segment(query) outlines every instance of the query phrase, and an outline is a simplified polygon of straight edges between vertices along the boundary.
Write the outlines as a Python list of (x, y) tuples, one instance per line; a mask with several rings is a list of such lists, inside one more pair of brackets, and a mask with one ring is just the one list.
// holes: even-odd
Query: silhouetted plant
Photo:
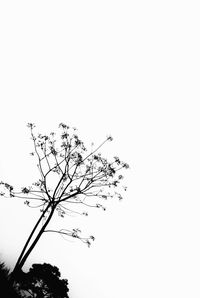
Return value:
[(17, 290), (13, 284), (13, 283), (10, 282), (10, 275), (9, 270), (3, 262), (0, 262), (0, 297), (9, 298), (21, 298), (20, 294), (17, 291)]
[[(112, 137), (108, 136), (103, 143), (88, 152), (84, 145), (75, 132), (75, 128), (71, 128), (62, 123), (59, 125), (60, 131), (60, 137), (56, 138), (56, 134), (51, 132), (49, 136), (38, 134), (37, 137), (34, 131), (35, 125), (31, 123), (28, 124), (33, 142), (34, 150), (31, 155), (36, 157), (37, 161), (37, 166), (41, 177), (29, 187), (24, 187), (17, 191), (9, 183), (1, 182), (3, 189), (0, 194), (5, 197), (18, 198), (23, 199), (25, 204), (31, 208), (39, 207), (41, 214), (38, 220), (28, 238), (16, 263), (13, 274), (18, 270), (20, 271), (28, 257), (44, 232), (54, 232), (64, 236), (70, 236), (80, 240), (90, 246), (91, 242), (95, 239), (94, 236), (82, 237), (80, 229), (76, 228), (72, 229), (48, 230), (47, 226), (56, 212), (61, 218), (70, 213), (78, 214), (87, 216), (88, 212), (79, 207), (92, 207), (106, 210), (101, 201), (116, 197), (122, 200), (122, 194), (115, 190), (121, 183), (123, 176), (118, 172), (129, 167), (127, 163), (122, 162), (118, 157), (114, 157), (112, 161), (109, 161), (98, 152), (101, 147), (108, 141), (112, 141)], [(121, 190), (127, 190), (123, 185)]]
[(18, 285), (21, 292), (25, 297), (42, 298), (69, 298), (68, 293), (69, 289), (68, 288), (68, 281), (65, 279), (61, 279), (59, 269), (55, 266), (51, 266), (53, 265), (45, 263), (43, 264), (33, 264), (27, 273), (21, 274), (21, 278), (18, 282)]

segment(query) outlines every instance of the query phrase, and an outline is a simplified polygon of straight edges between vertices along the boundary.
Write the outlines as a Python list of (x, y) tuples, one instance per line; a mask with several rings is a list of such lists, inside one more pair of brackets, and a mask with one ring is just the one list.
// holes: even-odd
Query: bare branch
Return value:
[(82, 237), (79, 235), (81, 231), (78, 229), (74, 229), (71, 231), (66, 229), (62, 229), (60, 230), (46, 230), (43, 232), (48, 232), (60, 234), (62, 236), (69, 236), (80, 240), (84, 243), (86, 243), (89, 248), (91, 244), (91, 240), (93, 241), (96, 239), (92, 236), (90, 236), (86, 238)]

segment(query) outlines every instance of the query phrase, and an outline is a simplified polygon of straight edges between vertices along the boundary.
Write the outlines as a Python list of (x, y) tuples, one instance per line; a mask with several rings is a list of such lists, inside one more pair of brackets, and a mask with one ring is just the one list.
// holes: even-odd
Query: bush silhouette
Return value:
[(68, 288), (68, 281), (65, 279), (60, 279), (60, 274), (59, 269), (55, 266), (45, 263), (43, 264), (33, 264), (27, 273), (22, 273), (18, 280), (21, 293), (27, 297), (48, 298), (69, 298), (68, 293), (69, 289)]
[(0, 262), (0, 297), (9, 298), (21, 298), (21, 296), (17, 291), (17, 290), (10, 281), (10, 277), (9, 270), (3, 262)]
[(22, 271), (17, 275), (17, 279), (13, 282), (11, 280), (9, 270), (3, 262), (0, 262), (0, 298), (26, 298), (30, 297), (39, 298), (69, 298), (68, 293), (68, 280), (59, 278), (61, 275), (59, 269), (55, 266), (46, 263), (42, 264), (33, 264), (27, 273)]

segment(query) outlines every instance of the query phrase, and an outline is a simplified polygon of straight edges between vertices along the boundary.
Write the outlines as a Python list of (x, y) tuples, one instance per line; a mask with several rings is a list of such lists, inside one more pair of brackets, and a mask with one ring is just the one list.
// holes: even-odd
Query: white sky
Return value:
[[(22, 187), (35, 180), (36, 172), (33, 161), (29, 155), (31, 143), (26, 125), (28, 121), (36, 123), (39, 132), (54, 131), (61, 121), (77, 127), (83, 140), (98, 144), (110, 133), (114, 138), (114, 142), (106, 145), (105, 152), (109, 155), (118, 155), (131, 165), (126, 181), (129, 188), (125, 201), (113, 203), (105, 214), (98, 210), (87, 218), (65, 218), (62, 226), (75, 225), (97, 238), (90, 249), (80, 243), (64, 241), (56, 235), (50, 234), (44, 236), (31, 256), (27, 265), (37, 262), (48, 262), (59, 267), (63, 277), (69, 279), (70, 298), (117, 298), (126, 297), (142, 298), (151, 297), (156, 298), (199, 297), (200, 263), (200, 214), (200, 177), (199, 106), (200, 52), (199, 31), (200, 25), (199, 12), (199, 1), (125, 1), (110, 0), (94, 1), (12, 1), (6, 0), (0, 2), (0, 94), (1, 106), (0, 129), (1, 142), (0, 153), (0, 179)], [(20, 202), (1, 201), (0, 220), (1, 257), (14, 263), (38, 214), (27, 208)]]

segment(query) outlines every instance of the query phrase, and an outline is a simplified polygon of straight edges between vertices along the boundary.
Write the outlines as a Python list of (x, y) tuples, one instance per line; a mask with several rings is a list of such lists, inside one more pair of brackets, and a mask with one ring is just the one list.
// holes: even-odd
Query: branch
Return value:
[(63, 235), (68, 236), (79, 239), (80, 240), (84, 243), (86, 243), (89, 248), (91, 244), (90, 240), (94, 241), (96, 239), (92, 236), (90, 236), (86, 238), (81, 237), (78, 235), (80, 232), (80, 230), (78, 229), (73, 229), (72, 231), (64, 229), (60, 229), (62, 230), (45, 230), (44, 232), (58, 233), (58, 235), (59, 233), (62, 237)]
[(72, 183), (74, 175), (75, 175), (78, 165), (78, 163), (75, 168), (74, 172), (70, 178), (69, 176), (70, 181), (69, 182), (62, 192), (60, 196), (60, 200), (61, 199), (69, 185)]
[(35, 140), (36, 142), (36, 138), (33, 133), (33, 127), (31, 127), (31, 135), (33, 140), (35, 152), (38, 158), (40, 172), (43, 179), (44, 178), (44, 174), (42, 169), (40, 156), (37, 150), (36, 144)]
[(111, 139), (109, 138), (108, 138), (100, 144), (97, 148), (84, 158), (82, 162), (83, 162), (96, 152), (109, 140)]
[(46, 199), (32, 197), (27, 197), (29, 196), (24, 197), (16, 195), (14, 195), (14, 197), (19, 198), (26, 200), (28, 199), (29, 200), (38, 200), (43, 201)]
[(76, 191), (76, 192), (62, 199), (61, 200), (62, 196), (60, 198), (58, 202), (58, 204), (62, 202), (69, 200), (68, 199), (77, 195), (81, 193), (78, 191)]

